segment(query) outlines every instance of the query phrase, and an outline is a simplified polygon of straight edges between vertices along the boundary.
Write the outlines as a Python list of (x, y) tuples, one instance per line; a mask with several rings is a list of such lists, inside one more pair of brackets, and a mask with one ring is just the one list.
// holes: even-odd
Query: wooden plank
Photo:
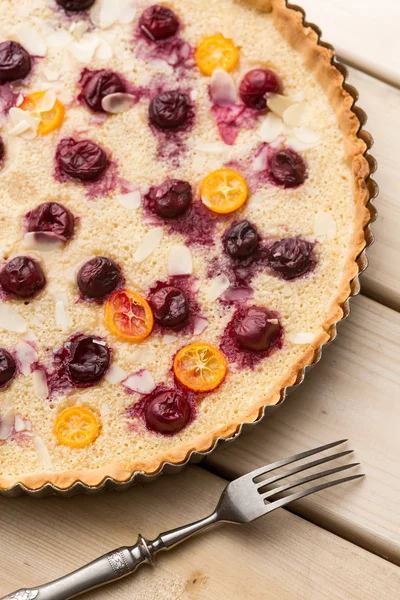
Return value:
[(396, 29), (400, 18), (400, 4), (391, 0), (382, 0), (378, 3), (371, 0), (330, 0), (326, 2), (319, 0), (299, 0), (299, 4), (305, 9), (308, 21), (317, 24), (322, 30), (324, 40), (334, 45), (340, 58), (362, 70), (400, 87), (400, 38)]
[(364, 297), (359, 297), (353, 302), (351, 318), (341, 326), (338, 338), (325, 352), (321, 363), (309, 375), (308, 379), (270, 418), (234, 443), (216, 451), (206, 462), (208, 468), (228, 478), (233, 478), (256, 467), (336, 439), (349, 438), (351, 447), (356, 450), (355, 459), (360, 462), (367, 477), (360, 484), (349, 491), (340, 487), (308, 498), (294, 505), (294, 512), (400, 565), (400, 421), (399, 400), (400, 378), (400, 314)]
[(377, 241), (368, 252), (370, 266), (362, 279), (363, 292), (382, 303), (400, 311), (400, 204), (399, 200), (400, 190), (400, 175), (398, 169), (398, 158), (400, 154), (400, 135), (396, 132), (400, 131), (400, 90), (379, 81), (354, 69), (350, 69), (350, 75), (349, 82), (357, 88), (360, 93), (359, 106), (365, 110), (369, 117), (366, 129), (372, 134), (375, 140), (375, 144), (372, 149), (372, 153), (378, 161), (378, 171), (374, 176), (380, 187), (380, 195), (376, 202), (378, 213), (378, 219), (372, 227)]
[[(242, 600), (246, 598), (269, 600), (308, 600), (313, 597), (322, 600), (393, 600), (400, 585), (400, 571), (397, 567), (282, 509), (251, 525), (239, 527), (227, 525), (198, 537), (167, 555), (160, 556), (155, 571), (146, 566), (130, 579), (87, 595), (88, 600), (107, 598), (153, 600)], [(212, 510), (225, 482), (201, 469), (192, 467), (179, 476), (162, 478), (152, 485), (138, 487), (125, 494), (106, 494), (100, 497), (83, 497), (67, 500), (0, 499), (1, 531), (0, 554), (0, 596), (22, 585), (34, 586), (50, 578), (55, 578), (113, 548), (134, 542), (139, 530), (148, 537), (154, 537), (163, 529), (170, 528), (201, 517)], [(346, 497), (350, 497), (358, 487), (356, 482), (346, 489)]]

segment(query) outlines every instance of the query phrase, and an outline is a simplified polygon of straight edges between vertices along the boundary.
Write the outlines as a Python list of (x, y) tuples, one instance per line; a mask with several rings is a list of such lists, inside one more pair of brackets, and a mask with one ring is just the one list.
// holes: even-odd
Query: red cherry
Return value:
[(267, 107), (267, 103), (266, 94), (277, 94), (282, 92), (282, 85), (280, 80), (276, 74), (271, 70), (267, 69), (258, 68), (247, 73), (240, 84), (239, 92), (242, 100), (246, 106), (259, 110), (265, 110)]
[(104, 149), (90, 140), (77, 141), (72, 138), (65, 138), (59, 142), (56, 152), (56, 162), (61, 172), (69, 177), (83, 181), (93, 181), (101, 177), (109, 165), (109, 159)]
[(72, 342), (69, 359), (67, 361), (68, 370), (73, 381), (77, 383), (93, 384), (99, 382), (104, 376), (110, 364), (110, 350), (99, 337), (82, 335)]
[(46, 283), (46, 279), (42, 267), (37, 261), (25, 256), (20, 256), (12, 259), (7, 262), (0, 273), (0, 285), (4, 291), (20, 299), (24, 299), (33, 297), (43, 289)]
[(303, 184), (307, 176), (307, 168), (304, 159), (296, 152), (290, 148), (286, 148), (277, 151), (272, 155), (269, 161), (269, 168), (271, 180), (275, 185), (285, 188), (293, 188)]
[(149, 396), (144, 413), (146, 423), (149, 429), (164, 434), (175, 434), (184, 428), (188, 423), (191, 417), (191, 407), (185, 392), (180, 390), (163, 390)]
[(142, 34), (153, 41), (161, 40), (172, 37), (177, 31), (179, 27), (179, 22), (174, 12), (165, 6), (158, 5), (154, 5), (147, 8), (141, 15), (139, 23)]
[(31, 69), (31, 58), (27, 51), (19, 43), (12, 41), (7, 41), (0, 43), (0, 82), (5, 82), (14, 81), (25, 78), (29, 73)]
[(282, 327), (279, 321), (271, 311), (263, 307), (253, 306), (246, 308), (242, 308), (238, 310), (233, 321), (233, 333), (239, 345), (246, 349), (258, 352), (269, 350), (278, 342), (282, 334)]

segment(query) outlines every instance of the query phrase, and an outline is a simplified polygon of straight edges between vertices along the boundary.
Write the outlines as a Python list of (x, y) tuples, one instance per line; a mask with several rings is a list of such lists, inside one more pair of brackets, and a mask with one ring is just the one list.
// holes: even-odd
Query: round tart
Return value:
[(343, 87), (343, 77), (332, 62), (333, 52), (320, 44), (317, 35), (284, 0), (218, 0), (206, 4), (200, 0), (172, 0), (166, 5), (149, 2), (92, 0), (37, 0), (31, 17), (21, 3), (5, 3), (0, 42), (0, 168), (2, 237), (0, 275), (0, 490), (20, 484), (34, 490), (48, 483), (65, 490), (78, 481), (97, 487), (107, 476), (119, 482), (129, 481), (135, 472), (156, 473), (164, 463), (183, 463), (192, 451), (208, 451), (219, 437), (232, 437), (243, 422), (256, 421), (264, 406), (278, 403), (286, 386), (292, 386), (332, 332), (358, 272), (357, 259), (365, 246), (364, 229), (369, 220), (366, 145), (357, 135), (361, 125), (352, 109), (353, 99)]

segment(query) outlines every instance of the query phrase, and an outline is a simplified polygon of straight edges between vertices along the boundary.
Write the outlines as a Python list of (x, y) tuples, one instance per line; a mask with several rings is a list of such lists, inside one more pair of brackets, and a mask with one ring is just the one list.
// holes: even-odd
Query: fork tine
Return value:
[(324, 451), (344, 443), (348, 441), (347, 439), (343, 439), (326, 445), (315, 448), (314, 449), (297, 454), (290, 457), (262, 467), (251, 472), (244, 477), (250, 476), (253, 480), (257, 477), (267, 473), (271, 471), (281, 467)]
[(321, 478), (323, 477), (332, 475), (337, 473), (354, 467), (359, 465), (361, 463), (352, 463), (347, 465), (341, 466), (327, 470), (323, 472), (319, 472), (305, 477), (293, 482), (290, 482), (281, 486), (272, 489), (263, 494), (262, 497), (264, 500), (283, 492), (288, 490)]
[(255, 484), (259, 490), (266, 486), (270, 485), (287, 477), (293, 475), (302, 471), (310, 469), (314, 467), (337, 459), (350, 454), (354, 452), (353, 450), (346, 451), (318, 459), (309, 463), (295, 467), (280, 474), (261, 481)]
[(292, 502), (299, 499), (303, 498), (312, 494), (331, 487), (347, 482), (361, 478), (365, 477), (365, 474), (358, 474), (355, 475), (324, 483), (304, 491), (301, 491), (272, 502), (272, 503), (266, 505), (266, 511), (262, 514), (267, 514)]

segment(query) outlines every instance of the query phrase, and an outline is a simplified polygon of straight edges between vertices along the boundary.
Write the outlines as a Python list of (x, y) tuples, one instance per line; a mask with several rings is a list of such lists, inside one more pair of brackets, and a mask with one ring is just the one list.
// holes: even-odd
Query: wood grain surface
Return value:
[[(154, 570), (146, 566), (131, 578), (84, 596), (89, 600), (113, 599), (124, 600), (212, 600), (220, 599), (241, 600), (370, 600), (396, 600), (396, 590), (400, 589), (400, 569), (378, 557), (284, 510), (280, 510), (248, 526), (222, 525), (192, 540), (170, 553), (161, 555)], [(134, 543), (139, 532), (150, 539), (162, 531), (201, 517), (212, 511), (226, 482), (198, 467), (191, 467), (181, 475), (165, 477), (150, 485), (136, 488), (125, 494), (106, 494), (100, 497), (80, 497), (68, 500), (52, 499), (33, 501), (29, 499), (0, 500), (0, 513), (2, 517), (1, 539), (8, 542), (0, 544), (0, 596), (20, 586), (34, 586), (72, 570), (115, 547)], [(357, 490), (359, 483), (354, 482), (347, 488), (345, 498), (350, 498)]]

